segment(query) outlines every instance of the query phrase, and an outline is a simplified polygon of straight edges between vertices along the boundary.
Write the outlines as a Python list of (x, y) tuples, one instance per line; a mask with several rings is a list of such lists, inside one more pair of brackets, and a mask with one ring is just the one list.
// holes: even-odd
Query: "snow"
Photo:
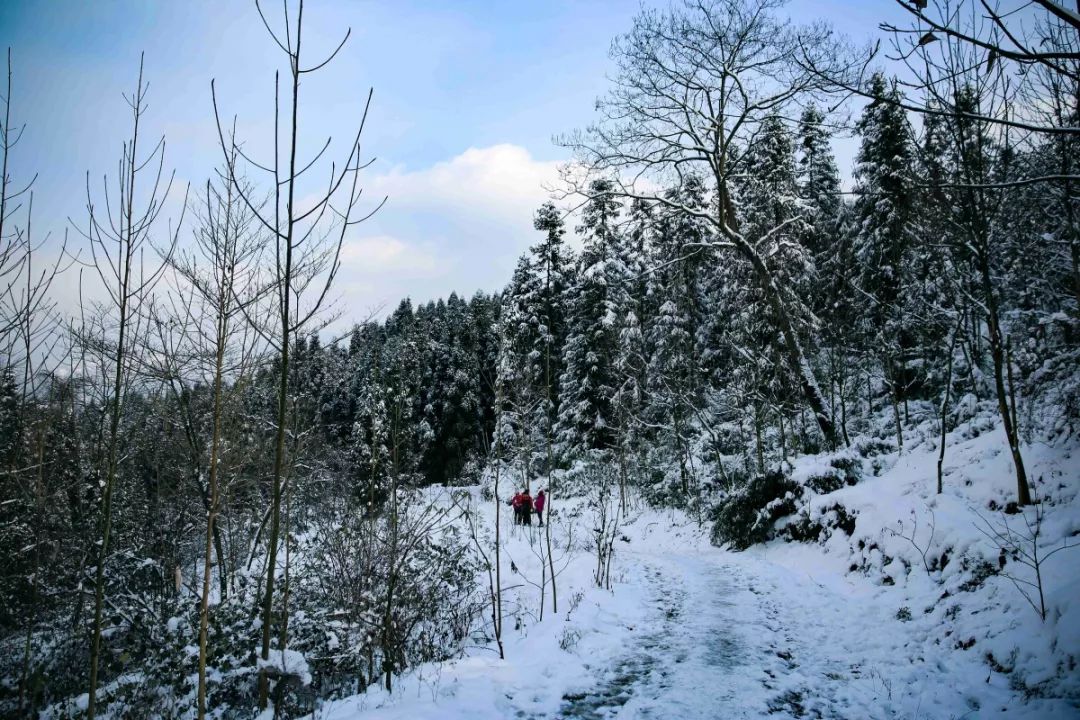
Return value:
[[(708, 545), (708, 530), (677, 512), (647, 509), (633, 502), (616, 542), (612, 592), (593, 586), (585, 499), (556, 500), (556, 565), (566, 564), (559, 577), (559, 613), (539, 620), (540, 528), (518, 528), (503, 514), (503, 568), (506, 660), (500, 660), (493, 644), (470, 648), (459, 660), (417, 667), (398, 680), (393, 694), (372, 686), (365, 694), (326, 703), (311, 717), (325, 720), (433, 718), (481, 720), (501, 718), (756, 718), (760, 717), (999, 718), (1080, 718), (1080, 569), (1071, 549), (1049, 558), (1042, 569), (1049, 611), (1045, 624), (1007, 578), (996, 574), (974, 583), (974, 570), (981, 560), (997, 565), (999, 551), (978, 528), (980, 516), (994, 523), (1003, 517), (988, 508), (1005, 506), (1016, 492), (1011, 460), (991, 413), (971, 408), (971, 420), (950, 434), (945, 463), (945, 493), (934, 495), (937, 454), (935, 425), (929, 421), (905, 438), (905, 450), (864, 461), (866, 476), (860, 483), (805, 500), (799, 512), (828, 526), (840, 507), (855, 518), (852, 536), (835, 527), (818, 543), (771, 542), (738, 554)], [(1080, 525), (1077, 447), (1036, 444), (1023, 448), (1040, 496), (1052, 496), (1042, 527), (1044, 552), (1077, 535)], [(792, 474), (799, 480), (827, 471), (832, 455), (796, 458)], [(494, 505), (470, 491), (487, 523), (492, 522)]]
[(274, 649), (267, 660), (258, 659), (258, 667), (260, 671), (265, 668), (270, 669), (277, 675), (292, 675), (298, 677), (303, 685), (311, 684), (312, 676), (307, 661), (303, 654), (297, 651), (288, 649), (284, 650)]

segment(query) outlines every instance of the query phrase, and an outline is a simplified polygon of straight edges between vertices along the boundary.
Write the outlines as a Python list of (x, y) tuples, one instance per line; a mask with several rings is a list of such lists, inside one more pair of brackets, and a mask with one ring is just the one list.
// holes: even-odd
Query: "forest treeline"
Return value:
[[(1016, 477), (1016, 505), (1033, 501), (1022, 449), (1026, 442), (1074, 437), (1080, 422), (1080, 282), (1080, 19), (1040, 2), (1022, 37), (1005, 34), (1011, 17), (969, 24), (945, 2), (905, 4), (912, 26), (884, 28), (895, 49), (889, 72), (876, 72), (823, 26), (794, 27), (773, 0), (716, 0), (641, 14), (611, 50), (617, 69), (593, 126), (559, 139), (575, 156), (566, 169), (565, 196), (536, 209), (535, 238), (502, 291), (400, 306), (337, 337), (324, 328), (346, 234), (378, 207), (361, 207), (363, 159), (358, 134), (312, 208), (297, 208), (307, 177), (295, 149), (304, 129), (299, 77), (325, 58), (300, 59), (301, 16), (271, 32), (289, 63), (281, 84), (283, 119), (292, 87), (292, 115), (277, 138), (274, 164), (254, 162), (220, 119), (221, 165), (183, 198), (167, 173), (164, 149), (139, 125), (145, 102), (141, 68), (115, 185), (89, 189), (86, 215), (76, 234), (106, 291), (75, 318), (63, 317), (50, 289), (73, 274), (70, 250), (51, 266), (33, 234), (32, 194), (7, 169), (20, 137), (8, 66), (0, 243), (0, 712), (20, 718), (58, 703), (71, 715), (243, 716), (270, 703), (284, 717), (312, 711), (318, 700), (354, 693), (425, 661), (455, 656), (466, 641), (499, 638), (502, 623), (476, 579), (491, 564), (464, 507), (437, 507), (425, 494), (430, 486), (490, 484), (541, 485), (549, 491), (549, 534), (563, 496), (586, 495), (603, 510), (589, 540), (605, 585), (620, 511), (630, 495), (710, 520), (719, 503), (795, 455), (835, 450), (867, 436), (903, 453), (904, 429), (933, 419), (945, 434), (961, 401), (993, 402)], [(853, 132), (859, 147), (850, 185), (843, 184), (832, 147)], [(552, 610), (558, 609), (551, 535), (546, 535)], [(182, 202), (183, 222), (165, 222), (166, 197)]]

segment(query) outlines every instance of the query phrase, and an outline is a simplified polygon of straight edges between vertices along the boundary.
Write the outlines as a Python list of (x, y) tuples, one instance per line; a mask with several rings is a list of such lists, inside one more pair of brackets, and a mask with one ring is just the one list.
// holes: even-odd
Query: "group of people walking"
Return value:
[(544, 489), (539, 490), (535, 499), (530, 494), (527, 488), (514, 495), (509, 504), (514, 508), (514, 524), (531, 525), (531, 516), (535, 511), (539, 526), (543, 526), (543, 513), (546, 502), (546, 498)]

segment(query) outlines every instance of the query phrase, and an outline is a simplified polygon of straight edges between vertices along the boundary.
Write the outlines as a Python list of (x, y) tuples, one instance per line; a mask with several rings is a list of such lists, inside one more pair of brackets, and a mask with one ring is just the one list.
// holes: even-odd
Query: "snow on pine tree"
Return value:
[(550, 445), (559, 408), (560, 390), (559, 379), (562, 373), (561, 357), (567, 334), (566, 305), (568, 288), (574, 280), (574, 271), (564, 239), (565, 231), (562, 216), (550, 201), (539, 209), (534, 220), (534, 229), (544, 233), (544, 238), (530, 249), (532, 267), (538, 276), (523, 299), (533, 337), (528, 359), (529, 375), (531, 383), (543, 392), (533, 421), (544, 435), (546, 444)]
[(849, 442), (847, 423), (848, 405), (858, 361), (852, 352), (857, 301), (853, 284), (857, 264), (852, 250), (850, 226), (850, 208), (843, 200), (839, 173), (831, 145), (832, 137), (826, 124), (826, 117), (817, 106), (811, 105), (803, 111), (798, 125), (796, 149), (797, 153), (796, 178), (797, 190), (805, 211), (805, 221), (798, 236), (813, 266), (804, 303), (814, 315), (818, 338), (817, 361), (828, 381), (828, 395), (831, 414), (837, 421), (840, 437), (845, 443)]
[[(807, 301), (811, 292), (813, 266), (810, 251), (801, 241), (809, 227), (807, 206), (798, 195), (793, 137), (777, 113), (765, 117), (755, 139), (740, 159), (744, 170), (738, 186), (743, 232), (759, 248), (779, 286), (792, 329), (803, 341), (812, 336), (813, 324)], [(751, 363), (743, 369), (742, 391), (750, 394), (753, 411), (752, 421), (759, 471), (764, 471), (764, 460), (759, 437), (767, 425), (775, 422), (781, 442), (780, 455), (786, 457), (791, 415), (800, 407), (798, 382), (777, 352), (779, 341), (774, 329), (779, 325), (769, 305), (761, 299), (747, 304), (747, 310), (735, 315), (730, 338), (739, 349), (737, 356)], [(752, 298), (761, 298), (760, 289), (748, 281), (745, 293)]]
[(577, 230), (583, 237), (583, 247), (577, 263), (577, 282), (568, 292), (568, 333), (563, 355), (564, 369), (561, 380), (561, 402), (559, 410), (557, 435), (560, 452), (566, 460), (608, 453), (618, 442), (614, 401), (619, 382), (617, 369), (620, 326), (626, 313), (629, 277), (621, 248), (621, 237), (615, 225), (622, 207), (613, 195), (610, 180), (595, 180), (590, 184), (588, 201), (582, 210), (582, 223)]
[(946, 248), (948, 237), (955, 227), (948, 218), (947, 210), (950, 206), (943, 190), (945, 184), (947, 143), (944, 123), (939, 116), (929, 115), (924, 118), (922, 132), (915, 145), (914, 169), (921, 181), (914, 198), (915, 210), (912, 220), (913, 232), (909, 263), (912, 281), (909, 287), (911, 309), (921, 320), (911, 328), (913, 368), (920, 371), (907, 377), (905, 397), (934, 397), (940, 391), (951, 335), (961, 309), (950, 286), (956, 281), (955, 269)]
[(905, 112), (899, 105), (900, 95), (894, 83), (890, 83), (880, 74), (875, 74), (871, 83), (871, 93), (874, 99), (864, 110), (855, 127), (863, 140), (856, 158), (855, 251), (861, 268), (860, 289), (870, 300), (865, 317), (867, 335), (864, 342), (868, 353), (880, 358), (892, 404), (898, 445), (902, 448), (899, 406), (904, 396), (907, 353), (913, 344), (910, 335), (915, 318), (905, 308), (911, 276), (908, 252), (913, 242), (911, 221), (914, 205), (912, 169), (914, 158), (912, 142)]
[(574, 275), (564, 239), (564, 224), (560, 213), (552, 203), (546, 203), (536, 213), (533, 226), (544, 235), (519, 261), (504, 300), (506, 342), (503, 349), (508, 361), (503, 363), (504, 405), (512, 410), (514, 424), (519, 427), (519, 446), (523, 453), (523, 461), (540, 475), (554, 462), (552, 445), (560, 399), (560, 380), (562, 372), (562, 354), (566, 336), (567, 288)]
[(352, 427), (352, 451), (355, 483), (351, 492), (353, 501), (365, 508), (366, 513), (373, 516), (386, 500), (388, 491), (392, 456), (389, 441), (389, 415), (387, 399), (388, 392), (385, 386), (379, 359), (376, 358), (371, 369), (357, 389), (355, 420)]
[(467, 304), (452, 292), (443, 306), (441, 300), (432, 319), (434, 337), (429, 337), (430, 347), (434, 354), (433, 380), (428, 389), (431, 395), (430, 406), (436, 408), (436, 419), (432, 424), (436, 434), (428, 447), (425, 472), (428, 482), (442, 484), (458, 478), (471, 456), (475, 440), (482, 432), (480, 425), (480, 370), (473, 350)]
[(473, 351), (478, 372), (479, 396), (479, 405), (478, 412), (481, 430), (480, 436), (473, 438), (474, 446), (473, 454), (477, 457), (477, 472), (483, 466), (483, 459), (491, 446), (496, 414), (496, 387), (499, 339), (497, 330), (502, 299), (500, 294), (489, 295), (478, 290), (469, 302), (469, 321), (474, 344)]
[(706, 223), (696, 216), (672, 209), (679, 206), (694, 211), (707, 211), (708, 203), (704, 185), (698, 177), (690, 175), (678, 186), (665, 191), (666, 204), (659, 208), (652, 257), (656, 269), (649, 275), (649, 297), (655, 304), (652, 320), (646, 330), (646, 344), (648, 348), (646, 417), (655, 434), (651, 465), (677, 468), (675, 487), (653, 488), (668, 500), (688, 501), (691, 484), (690, 457), (696, 431), (693, 420), (699, 406), (704, 378), (702, 371), (704, 353), (698, 343), (701, 328), (705, 326), (712, 311), (705, 298), (706, 274), (714, 270), (714, 252), (708, 245), (710, 233)]
[(796, 182), (795, 159), (792, 136), (776, 113), (765, 117), (757, 134), (742, 158), (743, 170), (738, 187), (743, 232), (760, 250), (783, 288), (786, 303), (794, 315), (804, 314), (803, 299), (806, 295), (812, 264), (809, 250), (798, 240), (806, 235), (810, 214), (802, 199)]
[(428, 446), (436, 438), (434, 409), (431, 405), (430, 395), (425, 392), (428, 377), (424, 349), (420, 341), (431, 331), (427, 325), (426, 314), (420, 310), (414, 313), (410, 302), (406, 298), (386, 323), (386, 340), (384, 345), (382, 371), (387, 391), (390, 443), (393, 452), (392, 471), (405, 486), (420, 482), (423, 462)]
[(656, 208), (651, 202), (635, 198), (631, 203), (624, 232), (625, 238), (622, 247), (627, 276), (627, 303), (619, 333), (620, 352), (616, 368), (618, 381), (615, 403), (621, 431), (620, 457), (635, 457), (637, 461), (627, 464), (639, 482), (645, 467), (645, 442), (652, 434), (647, 422), (643, 422), (648, 402), (648, 364), (650, 355), (648, 333), (656, 313), (657, 297), (651, 293), (651, 279), (656, 268), (658, 259), (655, 254)]
[(834, 242), (842, 217), (843, 205), (839, 173), (831, 146), (831, 136), (825, 125), (825, 117), (816, 106), (809, 106), (801, 115), (798, 128), (798, 155), (796, 171), (797, 193), (802, 202), (805, 214), (804, 226), (800, 235), (800, 241), (817, 265), (827, 256)]
[(527, 476), (534, 449), (541, 440), (535, 436), (531, 423), (538, 401), (529, 362), (531, 356), (534, 361), (539, 356), (531, 342), (533, 325), (529, 322), (531, 315), (526, 299), (536, 279), (527, 254), (519, 258), (510, 282), (504, 292), (499, 329), (499, 349), (496, 382), (500, 389), (500, 397), (496, 411), (494, 440), (498, 440), (498, 458), (518, 459), (523, 475)]

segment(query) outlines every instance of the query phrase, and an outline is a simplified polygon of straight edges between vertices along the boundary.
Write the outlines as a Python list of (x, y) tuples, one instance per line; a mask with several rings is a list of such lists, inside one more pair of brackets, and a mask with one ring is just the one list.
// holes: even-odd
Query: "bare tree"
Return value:
[[(326, 66), (339, 53), (352, 31), (347, 31), (340, 44), (325, 58), (307, 67), (302, 61), (304, 2), (298, 0), (294, 13), (285, 2), (282, 31), (274, 29), (256, 0), (256, 7), (270, 37), (288, 59), (288, 120), (281, 126), (280, 74), (275, 72), (275, 113), (272, 163), (254, 162), (233, 139), (227, 143), (221, 125), (214, 82), (212, 88), (221, 147), (226, 160), (234, 151), (251, 166), (265, 172), (272, 180), (272, 212), (260, 207), (237, 179), (237, 168), (229, 165), (233, 187), (260, 224), (274, 239), (276, 292), (273, 301), (278, 328), (265, 337), (279, 356), (276, 431), (266, 571), (263, 602), (261, 661), (268, 662), (274, 623), (273, 606), (284, 482), (289, 462), (286, 456), (288, 413), (290, 343), (295, 336), (309, 328), (322, 309), (339, 267), (340, 248), (348, 229), (371, 216), (383, 203), (361, 218), (354, 217), (361, 194), (358, 175), (372, 161), (362, 162), (360, 141), (373, 93), (369, 91), (359, 125), (342, 165), (331, 164), (318, 198), (307, 209), (300, 207), (302, 176), (313, 169), (331, 144), (329, 138), (312, 160), (303, 163), (297, 156), (301, 134), (299, 113), (301, 78)], [(259, 707), (267, 707), (269, 683), (265, 667), (259, 674)], [(282, 616), (278, 625), (281, 649), (285, 649), (287, 638), (287, 615)]]
[[(205, 718), (207, 693), (206, 668), (211, 569), (217, 563), (221, 599), (228, 593), (227, 564), (217, 518), (220, 512), (223, 484), (227, 481), (226, 434), (236, 413), (235, 398), (257, 362), (262, 341), (255, 327), (244, 321), (244, 310), (254, 313), (261, 294), (269, 289), (259, 274), (267, 235), (255, 228), (253, 215), (236, 193), (233, 181), (237, 153), (232, 151), (216, 182), (207, 181), (191, 250), (174, 254), (169, 261), (179, 285), (165, 313), (167, 321), (156, 323), (159, 371), (177, 403), (192, 458), (192, 475), (207, 515), (200, 600), (197, 717)], [(205, 421), (192, 401), (198, 386), (211, 388), (209, 448), (204, 441)]]
[[(170, 231), (164, 244), (155, 249), (152, 236), (171, 190), (173, 177), (163, 173), (165, 141), (163, 136), (146, 156), (140, 156), (140, 123), (146, 111), (146, 85), (143, 80), (143, 62), (140, 58), (139, 78), (133, 95), (125, 97), (131, 112), (132, 130), (122, 149), (115, 189), (111, 193), (108, 178), (103, 179), (104, 213), (95, 205), (87, 172), (87, 226), (80, 231), (88, 242), (96, 271), (108, 298), (107, 312), (101, 316), (99, 339), (84, 334), (82, 341), (94, 345), (102, 378), (108, 378), (108, 421), (100, 519), (100, 534), (95, 575), (95, 601), (91, 645), (89, 691), (87, 717), (92, 719), (96, 713), (107, 562), (112, 524), (112, 503), (120, 460), (120, 425), (133, 371), (133, 360), (129, 355), (145, 326), (145, 310), (155, 287), (169, 265), (166, 261), (147, 269), (144, 263), (145, 252), (156, 250), (163, 258), (169, 258), (175, 248), (182, 220)], [(142, 187), (144, 179), (148, 179), (146, 191)]]
[[(26, 305), (13, 299), (21, 284), (23, 270), (28, 258), (28, 239), (24, 228), (13, 227), (14, 216), (22, 207), (22, 198), (30, 189), (36, 176), (20, 189), (15, 188), (9, 169), (12, 151), (22, 137), (25, 127), (11, 128), (13, 74), (11, 52), (8, 47), (6, 91), (0, 99), (3, 104), (3, 115), (0, 127), (0, 208), (0, 352), (6, 352), (10, 359), (11, 351), (8, 341), (12, 332), (17, 328)], [(29, 225), (29, 210), (26, 224)]]
[[(911, 18), (908, 24), (881, 23), (880, 28), (887, 34), (887, 51), (878, 42), (864, 52), (847, 55), (823, 56), (806, 47), (799, 60), (807, 69), (844, 92), (874, 100), (869, 81), (876, 61), (883, 57), (905, 68), (908, 74), (900, 81), (909, 96), (886, 99), (914, 113), (938, 117), (957, 117), (1044, 136), (1080, 137), (1080, 125), (1074, 117), (1054, 117), (1038, 104), (1017, 104), (1006, 114), (921, 102), (910, 97), (939, 94), (954, 81), (937, 51), (944, 47), (962, 48), (969, 60), (963, 69), (965, 74), (996, 75), (1011, 78), (1005, 88), (1010, 98), (1020, 99), (1038, 77), (1050, 74), (1074, 88), (1080, 79), (1080, 48), (1076, 43), (1080, 30), (1080, 4), (1074, 11), (1055, 0), (897, 0), (896, 5)], [(1064, 176), (1026, 178), (1020, 183), (1043, 182)]]
[[(22, 417), (19, 425), (31, 450), (24, 465), (8, 473), (18, 488), (20, 497), (32, 499), (33, 512), (28, 524), (35, 536), (25, 550), (32, 554), (29, 577), (30, 590), (22, 675), (19, 692), (19, 708), (23, 709), (32, 658), (32, 635), (37, 619), (41, 581), (40, 572), (44, 556), (43, 549), (50, 541), (45, 535), (46, 506), (54, 490), (46, 470), (46, 452), (63, 415), (63, 410), (56, 401), (58, 377), (74, 349), (60, 319), (50, 289), (65, 268), (64, 247), (57, 260), (38, 269), (34, 258), (45, 242), (35, 245), (31, 235), (33, 196), (31, 192), (26, 217), (26, 228), (18, 231), (25, 239), (24, 254), (21, 260), (24, 272), (16, 294), (9, 286), (7, 299), (17, 321), (11, 334), (20, 353), (23, 373), (19, 407)], [(9, 361), (18, 357), (8, 351)], [(0, 478), (7, 468), (0, 468)]]
[[(1070, 542), (1070, 536), (1062, 538), (1061, 544), (1051, 549), (1041, 547), (1042, 527), (1046, 514), (1052, 507), (1043, 498), (1036, 498), (1032, 508), (1023, 512), (1021, 516), (1025, 528), (1010, 526), (1008, 517), (1003, 511), (1000, 522), (993, 522), (980, 514), (976, 527), (999, 551), (999, 560), (1002, 570), (1002, 575), (1010, 580), (1044, 623), (1048, 613), (1044, 591), (1043, 568), (1046, 561), (1060, 551), (1078, 547), (1075, 541)], [(1030, 570), (1030, 578), (1021, 576), (1018, 572), (1004, 569), (1009, 559)]]
[[(22, 189), (13, 189), (9, 166), (10, 153), (21, 137), (25, 127), (11, 128), (13, 70), (9, 48), (6, 91), (0, 98), (4, 105), (0, 126), (0, 150), (3, 154), (0, 172), (0, 370), (18, 386), (14, 414), (4, 417), (14, 421), (15, 428), (4, 427), (4, 434), (15, 443), (8, 447), (10, 462), (0, 467), (0, 491), (5, 511), (0, 522), (3, 535), (16, 540), (15, 567), (26, 571), (21, 581), (28, 594), (26, 603), (8, 605), (11, 614), (22, 612), (25, 631), (17, 706), (20, 712), (33, 713), (33, 701), (29, 686), (33, 659), (33, 637), (40, 617), (45, 585), (42, 571), (55, 547), (55, 541), (45, 533), (50, 497), (59, 490), (47, 468), (47, 458), (63, 414), (63, 403), (57, 402), (60, 370), (70, 358), (72, 347), (57, 314), (56, 302), (49, 291), (66, 266), (65, 247), (61, 244), (52, 261), (40, 259), (50, 239), (47, 235), (40, 243), (33, 239), (33, 178)], [(16, 379), (21, 369), (21, 383)]]
[[(631, 31), (613, 44), (612, 54), (617, 66), (613, 89), (598, 104), (600, 120), (585, 130), (561, 139), (591, 173), (613, 177), (619, 195), (655, 202), (681, 214), (702, 219), (715, 234), (708, 246), (731, 250), (750, 266), (780, 334), (783, 357), (828, 444), (836, 444), (835, 425), (806, 356), (791, 304), (795, 301), (782, 285), (763, 250), (772, 236), (784, 230), (786, 222), (756, 238), (741, 233), (732, 187), (735, 176), (749, 170), (741, 165), (739, 149), (752, 139), (763, 119), (770, 113), (783, 113), (825, 88), (824, 80), (797, 63), (800, 47), (821, 57), (830, 51), (829, 33), (821, 28), (796, 29), (774, 16), (783, 3), (779, 0), (690, 0), (670, 12), (642, 11)], [(707, 179), (713, 196), (712, 207), (692, 208), (654, 188), (679, 185), (691, 173)], [(566, 174), (573, 192), (587, 192), (587, 186), (571, 170)]]
[[(1010, 362), (1008, 356), (1009, 333), (1003, 308), (1001, 277), (1002, 253), (1010, 239), (1002, 236), (1001, 210), (1007, 189), (996, 182), (1002, 179), (1002, 148), (1010, 149), (1054, 136), (1028, 108), (1042, 104), (1022, 102), (1025, 87), (1036, 73), (1026, 73), (1017, 81), (998, 58), (1034, 67), (1052, 81), (1075, 75), (1073, 83), (1080, 81), (1078, 59), (1049, 28), (1034, 31), (1036, 36), (1018, 35), (1019, 27), (988, 2), (981, 1), (977, 9), (964, 0), (940, 0), (930, 9), (908, 8), (925, 32), (915, 37), (913, 30), (884, 26), (893, 36), (894, 60), (903, 64), (915, 80), (906, 83), (909, 91), (920, 95), (924, 106), (934, 112), (929, 121), (942, 127), (949, 147), (946, 176), (932, 189), (944, 208), (950, 239), (948, 246), (960, 277), (955, 286), (977, 324), (985, 327), (985, 338), (993, 369), (992, 377), (999, 413), (1016, 474), (1018, 503), (1031, 504), (1030, 489), (1023, 457), (1014, 396), (1009, 393)], [(1030, 127), (1017, 127), (1009, 120), (1023, 111)], [(1038, 37), (1045, 52), (1028, 53), (1027, 47)]]

